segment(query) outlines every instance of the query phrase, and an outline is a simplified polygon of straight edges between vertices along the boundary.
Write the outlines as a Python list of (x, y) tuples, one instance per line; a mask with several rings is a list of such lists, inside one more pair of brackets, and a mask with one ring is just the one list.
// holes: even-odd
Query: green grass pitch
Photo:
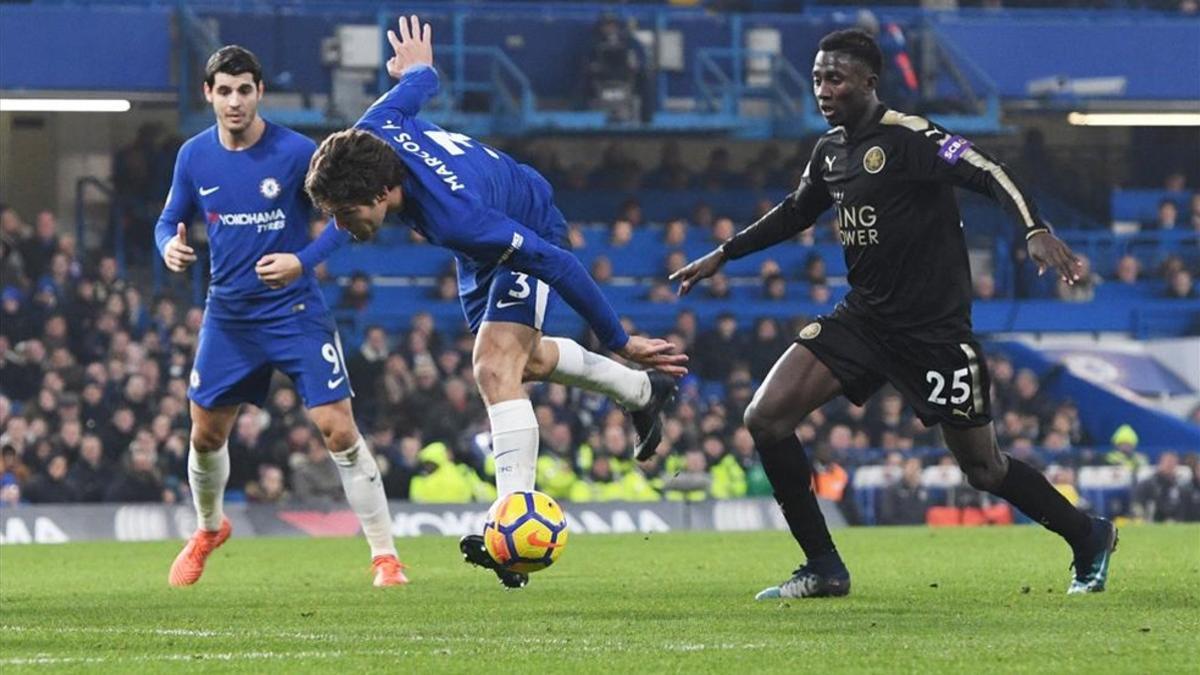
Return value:
[(1130, 526), (1123, 528), (1107, 593), (1067, 598), (1069, 553), (1057, 538), (1035, 527), (958, 530), (858, 528), (835, 533), (853, 575), (853, 593), (844, 599), (754, 602), (753, 593), (788, 576), (800, 553), (784, 532), (574, 536), (558, 565), (534, 576), (528, 589), (503, 592), (492, 575), (460, 563), (455, 540), (446, 537), (398, 540), (413, 583), (402, 589), (371, 588), (365, 544), (359, 539), (233, 539), (214, 555), (200, 584), (188, 589), (168, 589), (165, 576), (180, 543), (79, 544), (0, 548), (0, 672), (155, 672), (173, 671), (298, 672), (765, 672), (845, 671), (902, 672), (1194, 672), (1200, 660), (1200, 528), (1196, 526)]

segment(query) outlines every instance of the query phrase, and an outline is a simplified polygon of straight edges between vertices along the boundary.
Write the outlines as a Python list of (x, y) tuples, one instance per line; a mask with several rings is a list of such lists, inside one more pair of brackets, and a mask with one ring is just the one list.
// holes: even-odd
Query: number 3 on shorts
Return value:
[(527, 281), (528, 275), (524, 273), (512, 272), (517, 278), (515, 282), (519, 289), (513, 289), (508, 292), (508, 296), (518, 299), (524, 299), (530, 295), (531, 289)]
[(948, 402), (953, 405), (958, 405), (968, 400), (971, 396), (970, 373), (968, 368), (962, 368), (952, 372), (951, 391), (951, 396), (948, 401), (942, 394), (946, 384), (945, 378), (941, 373), (931, 370), (926, 373), (926, 381), (932, 384), (933, 388), (927, 400), (932, 403), (939, 405), (944, 405)]

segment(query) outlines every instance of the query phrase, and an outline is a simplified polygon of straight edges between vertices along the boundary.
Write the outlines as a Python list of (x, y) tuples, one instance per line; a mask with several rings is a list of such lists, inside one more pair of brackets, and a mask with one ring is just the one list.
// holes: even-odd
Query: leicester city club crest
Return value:
[(872, 146), (865, 154), (863, 158), (863, 166), (866, 171), (871, 174), (877, 174), (882, 170), (886, 162), (886, 155), (883, 149), (879, 146)]
[(281, 190), (279, 182), (274, 177), (266, 177), (260, 184), (260, 193), (265, 197), (269, 199), (274, 199), (280, 194)]

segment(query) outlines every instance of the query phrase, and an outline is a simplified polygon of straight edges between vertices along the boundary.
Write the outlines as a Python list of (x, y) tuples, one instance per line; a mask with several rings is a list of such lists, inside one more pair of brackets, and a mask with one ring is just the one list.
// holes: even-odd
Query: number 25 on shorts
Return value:
[(971, 387), (969, 377), (969, 367), (953, 371), (950, 387), (950, 396), (948, 400), (943, 394), (946, 387), (946, 379), (941, 373), (931, 370), (926, 373), (926, 381), (934, 386), (927, 399), (929, 402), (939, 405), (958, 405), (968, 400), (971, 396)]

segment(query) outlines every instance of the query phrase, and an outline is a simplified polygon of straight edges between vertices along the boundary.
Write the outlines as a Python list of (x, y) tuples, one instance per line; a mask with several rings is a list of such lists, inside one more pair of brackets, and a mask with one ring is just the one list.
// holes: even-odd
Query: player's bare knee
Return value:
[(322, 429), (322, 434), (326, 448), (332, 452), (343, 452), (356, 444), (359, 438), (359, 434), (356, 428), (352, 425), (341, 425), (327, 431)]
[(998, 462), (987, 461), (985, 462), (975, 462), (963, 465), (962, 467), (969, 483), (973, 488), (984, 491), (993, 492), (999, 489), (1004, 479), (1006, 471), (1004, 465)]
[(191, 433), (190, 439), (192, 448), (196, 451), (202, 453), (216, 452), (225, 444), (226, 440), (218, 430), (212, 429), (202, 425), (195, 425), (194, 423)]
[(771, 414), (768, 408), (763, 406), (759, 400), (753, 400), (746, 409), (743, 417), (743, 421), (759, 449), (784, 437), (789, 433), (793, 433), (794, 428), (789, 428), (786, 420), (782, 420), (776, 415)]
[[(473, 371), (478, 388), (486, 403), (490, 405), (497, 401), (505, 400), (516, 397), (521, 390), (521, 379), (510, 364), (505, 364), (499, 359), (488, 359), (477, 359), (473, 367)], [(518, 394), (514, 394), (514, 390), (518, 390)]]
[(332, 452), (342, 452), (353, 446), (358, 440), (360, 435), (352, 417), (345, 415), (328, 415), (317, 421), (317, 425), (327, 449)]
[(481, 392), (486, 394), (490, 389), (494, 389), (496, 385), (502, 378), (498, 368), (488, 361), (481, 359), (477, 359), (473, 365), (473, 373), (475, 381)]

